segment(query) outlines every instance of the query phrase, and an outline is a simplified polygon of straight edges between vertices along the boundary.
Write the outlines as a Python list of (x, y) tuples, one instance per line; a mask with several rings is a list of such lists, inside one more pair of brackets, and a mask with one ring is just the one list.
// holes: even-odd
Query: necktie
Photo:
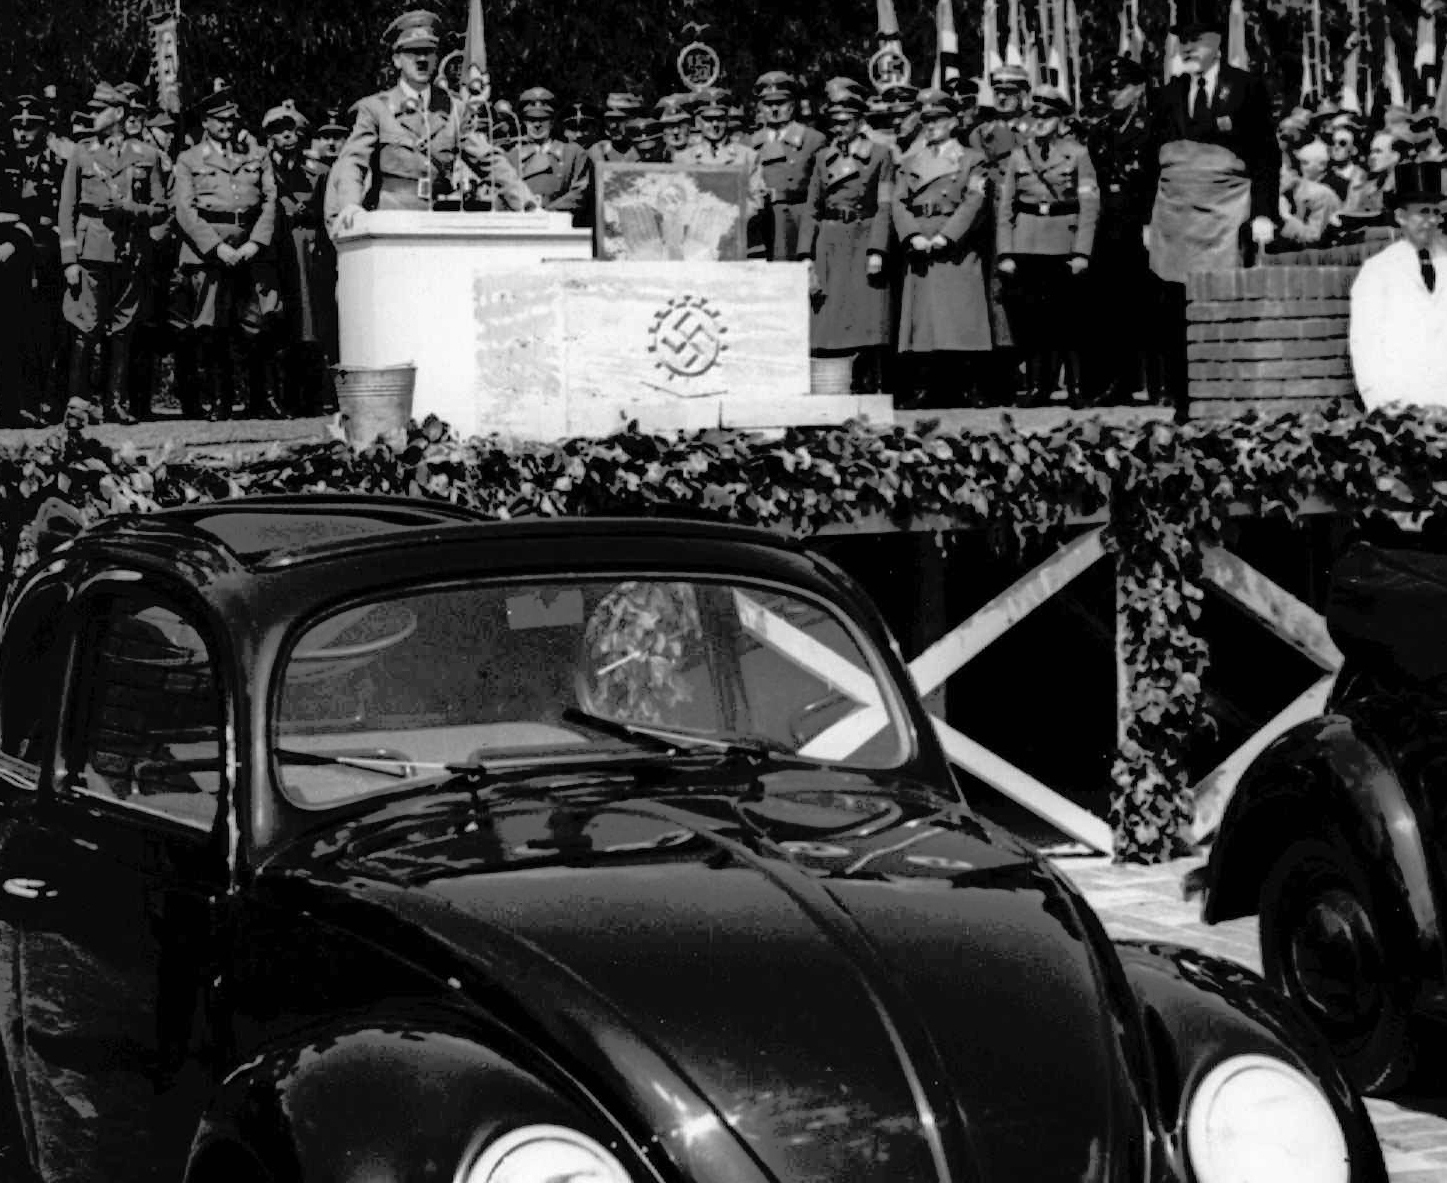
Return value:
[(1435, 291), (1436, 270), (1429, 251), (1423, 249), (1418, 251), (1418, 255), (1423, 281), (1429, 294)]
[(1208, 102), (1206, 90), (1206, 79), (1203, 75), (1198, 77), (1193, 102), (1191, 119), (1197, 123), (1206, 122)]

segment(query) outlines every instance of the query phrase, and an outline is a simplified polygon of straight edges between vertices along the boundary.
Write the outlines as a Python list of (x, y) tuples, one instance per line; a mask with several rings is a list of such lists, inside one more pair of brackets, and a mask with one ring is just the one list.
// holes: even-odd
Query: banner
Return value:
[(1390, 104), (1397, 107), (1406, 107), (1406, 93), (1400, 70), (1394, 36), (1389, 25), (1384, 32), (1384, 50), (1382, 76)]
[(157, 102), (160, 109), (174, 116), (179, 115), (182, 109), (180, 85), (179, 31), (177, 17), (173, 14), (151, 24), (152, 60), (152, 75), (157, 95)]
[(488, 71), (481, 0), (470, 0), (469, 15), (464, 50), (464, 59), (465, 81), (470, 83), (476, 81), (485, 84), (488, 79)]
[(937, 37), (937, 54), (934, 73), (933, 85), (938, 88), (961, 78), (959, 48), (953, 13), (953, 0), (938, 0), (936, 11)]
[(877, 39), (882, 44), (896, 44), (900, 42), (899, 24), (893, 0), (877, 0)]
[(1239, 69), (1249, 69), (1250, 64), (1246, 44), (1246, 34), (1244, 5), (1243, 0), (1231, 0), (1228, 19), (1227, 58), (1228, 64)]
[(1174, 31), (1177, 20), (1177, 9), (1175, 0), (1169, 0), (1167, 34), (1163, 56), (1163, 65), (1164, 81), (1168, 83), (1183, 72), (1183, 62), (1179, 37)]

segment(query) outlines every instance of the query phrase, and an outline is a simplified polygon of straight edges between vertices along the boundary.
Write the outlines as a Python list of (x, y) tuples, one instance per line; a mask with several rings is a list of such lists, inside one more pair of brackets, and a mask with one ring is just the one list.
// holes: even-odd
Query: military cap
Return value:
[(1386, 195), (1395, 207), (1418, 202), (1433, 203), (1441, 202), (1446, 195), (1443, 191), (1443, 163), (1439, 161), (1419, 161), (1395, 166), (1392, 175), (1392, 186)]
[(196, 103), (196, 112), (202, 118), (218, 118), (233, 117), (239, 112), (234, 96), (229, 87), (221, 85)]
[(1043, 85), (1031, 92), (1030, 107), (1032, 112), (1042, 111), (1057, 116), (1070, 114), (1074, 111), (1073, 105), (1061, 90), (1053, 86)]
[(917, 104), (921, 118), (927, 120), (959, 114), (957, 100), (940, 88), (926, 88), (918, 93)]
[(396, 18), (385, 30), (383, 40), (389, 43), (393, 52), (434, 49), (440, 44), (437, 29), (440, 19), (437, 13), (420, 9), (409, 11)]
[(149, 128), (163, 130), (173, 130), (176, 126), (176, 121), (170, 113), (163, 110), (157, 112), (147, 119), (145, 126)]
[(268, 131), (275, 125), (289, 123), (298, 130), (309, 126), (309, 121), (300, 113), (292, 99), (288, 98), (266, 112), (262, 121), (262, 131)]
[(694, 109), (694, 117), (715, 116), (728, 116), (730, 108), (730, 94), (722, 88), (711, 87), (700, 92), (700, 97)]
[(605, 101), (604, 118), (629, 118), (635, 115), (643, 106), (643, 100), (638, 96), (630, 92), (610, 92)]
[(87, 106), (93, 110), (105, 109), (115, 107), (124, 107), (128, 105), (128, 100), (125, 94), (111, 84), (104, 82), (98, 82)]
[(39, 97), (27, 94), (18, 96), (15, 101), (15, 110), (9, 115), (9, 123), (16, 125), (40, 125), (49, 122), (49, 106)]
[(881, 129), (892, 127), (895, 119), (895, 115), (892, 104), (887, 101), (883, 95), (874, 95), (868, 97), (867, 104), (866, 119), (870, 126)]
[(597, 122), (597, 115), (595, 111), (583, 103), (575, 102), (562, 122), (565, 127), (575, 129), (583, 129), (589, 127)]
[(556, 94), (541, 85), (524, 90), (519, 97), (519, 105), (524, 118), (547, 118), (555, 115), (557, 102)]
[(352, 129), (349, 125), (342, 122), (342, 112), (336, 107), (328, 107), (326, 121), (317, 127), (316, 134), (320, 136), (342, 136), (349, 135)]
[(1030, 77), (1024, 66), (1005, 64), (991, 70), (989, 80), (993, 89), (1007, 89), (1028, 90), (1030, 85)]
[(655, 118), (646, 115), (642, 115), (628, 119), (627, 128), (631, 137), (635, 143), (662, 138), (663, 130), (663, 124)]
[(669, 94), (660, 99), (656, 105), (657, 117), (662, 124), (669, 125), (688, 122), (691, 117), (686, 107), (687, 96), (679, 94)]
[(1117, 90), (1145, 83), (1149, 76), (1142, 65), (1130, 57), (1116, 56), (1103, 63), (1095, 72), (1092, 79), (1096, 84), (1110, 90)]
[(754, 96), (759, 101), (774, 101), (792, 99), (798, 94), (798, 82), (787, 71), (773, 70), (760, 75), (754, 85)]
[(845, 112), (860, 114), (867, 110), (868, 103), (861, 84), (847, 77), (835, 77), (825, 84), (825, 97), (824, 110), (830, 114)]

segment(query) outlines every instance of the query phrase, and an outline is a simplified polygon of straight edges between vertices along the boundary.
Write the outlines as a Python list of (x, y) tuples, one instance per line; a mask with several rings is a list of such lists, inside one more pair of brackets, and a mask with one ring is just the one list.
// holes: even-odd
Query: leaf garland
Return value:
[(1447, 515), (1447, 409), (1400, 408), (1361, 414), (1345, 411), (1174, 424), (1154, 422), (1116, 426), (1085, 417), (1029, 433), (1003, 415), (998, 430), (948, 434), (935, 424), (883, 427), (854, 421), (839, 427), (788, 429), (775, 438), (725, 428), (661, 436), (631, 429), (606, 438), (523, 444), (490, 437), (461, 440), (431, 417), (402, 436), (356, 450), (337, 440), (277, 447), (235, 464), (211, 461), (170, 448), (148, 454), (102, 444), (75, 422), (39, 443), (0, 449), (0, 576), (8, 589), (33, 558), (32, 525), (41, 502), (53, 495), (77, 507), (87, 521), (109, 514), (264, 493), (346, 491), (422, 496), (464, 505), (497, 519), (529, 515), (669, 515), (739, 522), (805, 538), (827, 527), (984, 530), (997, 549), (1014, 553), (1063, 539), (1072, 519), (1109, 512), (1108, 542), (1118, 557), (1121, 644), (1130, 670), (1110, 815), (1117, 861), (1159, 862), (1189, 850), (1192, 809), (1187, 755), (1205, 725), (1200, 693), (1210, 656), (1197, 628), (1203, 599), (1202, 546), (1218, 542), (1233, 510), (1295, 519), (1304, 500), (1321, 497), (1361, 522), (1397, 511)]

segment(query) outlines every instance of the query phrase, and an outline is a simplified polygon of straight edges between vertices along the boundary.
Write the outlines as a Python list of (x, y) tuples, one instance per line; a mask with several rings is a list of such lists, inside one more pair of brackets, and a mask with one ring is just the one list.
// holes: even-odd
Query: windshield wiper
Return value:
[(309, 766), (342, 766), (404, 779), (411, 777), (419, 766), (415, 761), (391, 757), (367, 757), (304, 751), (278, 747), (272, 750), (282, 763)]

